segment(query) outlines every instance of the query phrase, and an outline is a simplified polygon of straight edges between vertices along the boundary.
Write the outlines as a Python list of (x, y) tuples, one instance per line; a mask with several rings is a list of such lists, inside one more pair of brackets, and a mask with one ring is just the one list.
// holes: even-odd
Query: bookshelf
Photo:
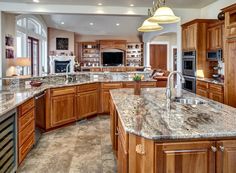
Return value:
[(101, 62), (100, 53), (99, 44), (96, 42), (82, 42), (80, 43), (81, 47), (81, 58), (80, 62), (84, 64), (83, 65), (88, 67), (92, 66), (90, 67), (95, 67), (100, 66)]
[(126, 66), (143, 66), (143, 43), (127, 43), (126, 48)]

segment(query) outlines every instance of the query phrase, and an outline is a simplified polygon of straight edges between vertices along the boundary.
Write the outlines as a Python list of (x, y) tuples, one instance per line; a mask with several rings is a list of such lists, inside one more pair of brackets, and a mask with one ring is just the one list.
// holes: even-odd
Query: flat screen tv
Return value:
[(102, 53), (103, 61), (103, 66), (117, 66), (123, 64), (123, 52), (104, 52)]

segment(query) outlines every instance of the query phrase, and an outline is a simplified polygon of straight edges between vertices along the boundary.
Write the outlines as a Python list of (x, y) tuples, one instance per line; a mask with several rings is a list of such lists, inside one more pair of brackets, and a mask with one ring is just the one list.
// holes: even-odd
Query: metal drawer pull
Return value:
[(136, 153), (143, 155), (145, 154), (145, 149), (143, 145), (142, 144), (138, 144), (137, 146), (136, 144)]
[(224, 151), (224, 147), (223, 146), (219, 146), (220, 149), (223, 153)]
[(211, 148), (213, 152), (217, 152), (217, 148), (213, 146), (211, 146)]

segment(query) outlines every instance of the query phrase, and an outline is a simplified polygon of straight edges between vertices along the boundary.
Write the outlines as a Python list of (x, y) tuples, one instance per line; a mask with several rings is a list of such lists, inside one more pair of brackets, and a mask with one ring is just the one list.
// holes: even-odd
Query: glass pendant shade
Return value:
[(158, 31), (163, 29), (164, 28), (157, 23), (154, 23), (150, 22), (147, 20), (145, 20), (140, 28), (138, 28), (138, 31), (143, 32), (149, 32)]
[(180, 18), (176, 16), (175, 15), (172, 10), (171, 8), (164, 6), (159, 8), (158, 8), (153, 16), (148, 19), (146, 19), (150, 22), (156, 23), (154, 22), (156, 22), (160, 24), (164, 24), (175, 23), (180, 21)]

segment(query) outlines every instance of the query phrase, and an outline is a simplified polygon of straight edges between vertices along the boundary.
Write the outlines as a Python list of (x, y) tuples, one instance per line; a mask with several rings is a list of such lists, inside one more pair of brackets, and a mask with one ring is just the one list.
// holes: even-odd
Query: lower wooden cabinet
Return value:
[(215, 143), (210, 141), (204, 141), (202, 142), (188, 142), (170, 143), (156, 144), (155, 149), (155, 154), (156, 162), (155, 160), (156, 173), (210, 173), (215, 173), (215, 152), (211, 150), (213, 146), (215, 149)]
[(118, 137), (118, 146), (117, 161), (117, 172), (120, 173), (128, 173), (128, 156), (124, 149), (124, 146), (122, 144), (121, 137)]
[(112, 101), (111, 99), (110, 102), (110, 134), (112, 146), (114, 152), (117, 157), (118, 145), (118, 118), (117, 113), (115, 107), (115, 106)]
[(70, 94), (68, 95), (64, 95), (53, 97), (51, 99), (51, 127), (55, 127), (59, 126), (72, 122), (76, 121), (76, 117), (74, 105), (75, 105), (75, 96), (74, 94)]
[(76, 109), (77, 119), (81, 119), (91, 115), (97, 114), (98, 110), (98, 91), (96, 90), (92, 91), (91, 91), (79, 93), (78, 94), (76, 98), (77, 98)]

